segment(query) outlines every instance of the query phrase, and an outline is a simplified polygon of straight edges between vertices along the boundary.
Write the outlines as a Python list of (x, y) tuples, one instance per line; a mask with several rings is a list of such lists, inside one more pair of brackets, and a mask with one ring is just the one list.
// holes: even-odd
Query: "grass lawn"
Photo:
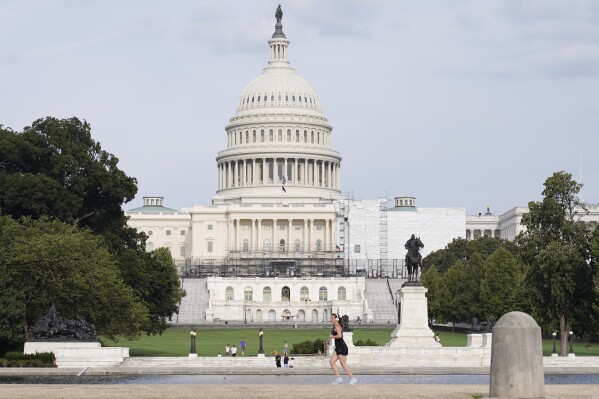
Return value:
[[(130, 341), (122, 339), (117, 342), (103, 340), (103, 344), (107, 346), (122, 346), (129, 347), (131, 356), (187, 356), (190, 348), (190, 329), (175, 327), (166, 330), (162, 335), (152, 336), (143, 336), (138, 340)], [(257, 355), (259, 345), (258, 332), (257, 328), (242, 328), (231, 327), (219, 329), (213, 328), (203, 329), (198, 327), (196, 342), (198, 356), (215, 356), (220, 352), (224, 357), (224, 348), (226, 344), (240, 346), (240, 342), (244, 337), (247, 343), (246, 355), (253, 356)], [(324, 328), (318, 329), (264, 329), (263, 344), (264, 353), (268, 354), (274, 350), (282, 353), (284, 340), (288, 341), (290, 354), (294, 343), (320, 338), (326, 340), (330, 332), (330, 328)], [(353, 342), (370, 339), (381, 346), (390, 340), (393, 328), (369, 329), (356, 327), (353, 331)], [(444, 331), (438, 331), (443, 346), (454, 347), (464, 347), (467, 342), (467, 335), (463, 333)], [(574, 343), (574, 350), (577, 356), (599, 356), (599, 344), (593, 343), (587, 348), (581, 343)], [(552, 339), (545, 339), (543, 343), (543, 352), (546, 357), (551, 354), (553, 348)], [(559, 341), (556, 348), (559, 352)], [(241, 355), (240, 348), (237, 355)]]

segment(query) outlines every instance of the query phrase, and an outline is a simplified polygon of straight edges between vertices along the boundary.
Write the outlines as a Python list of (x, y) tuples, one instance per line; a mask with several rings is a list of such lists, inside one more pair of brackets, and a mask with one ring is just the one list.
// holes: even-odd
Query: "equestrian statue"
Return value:
[(411, 237), (406, 243), (404, 248), (408, 250), (405, 258), (405, 262), (407, 267), (408, 273), (408, 282), (418, 282), (418, 272), (422, 265), (422, 256), (420, 253), (420, 251), (424, 246), (422, 242), (419, 237), (417, 238), (413, 233)]

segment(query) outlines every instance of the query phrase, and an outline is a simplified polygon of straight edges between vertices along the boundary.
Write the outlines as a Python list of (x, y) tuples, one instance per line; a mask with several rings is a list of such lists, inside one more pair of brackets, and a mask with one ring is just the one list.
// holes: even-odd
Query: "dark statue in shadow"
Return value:
[(405, 261), (408, 272), (408, 283), (414, 283), (418, 282), (418, 272), (422, 265), (422, 256), (419, 251), (425, 246), (419, 238), (412, 234), (411, 238), (406, 242), (405, 247), (408, 251), (405, 258)]
[(95, 328), (93, 324), (87, 322), (80, 317), (75, 320), (67, 319), (58, 314), (53, 304), (48, 313), (38, 321), (32, 329), (32, 336), (31, 341), (64, 342), (72, 341), (81, 342), (95, 342), (97, 341)]

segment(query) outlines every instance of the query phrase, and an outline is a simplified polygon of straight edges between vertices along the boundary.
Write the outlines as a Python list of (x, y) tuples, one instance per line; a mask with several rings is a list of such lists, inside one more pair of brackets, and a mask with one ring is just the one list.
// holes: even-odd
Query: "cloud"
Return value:
[(531, 58), (531, 66), (537, 70), (545, 72), (547, 75), (559, 77), (595, 77), (599, 76), (599, 46), (591, 45), (574, 45), (561, 48), (551, 53), (536, 55)]

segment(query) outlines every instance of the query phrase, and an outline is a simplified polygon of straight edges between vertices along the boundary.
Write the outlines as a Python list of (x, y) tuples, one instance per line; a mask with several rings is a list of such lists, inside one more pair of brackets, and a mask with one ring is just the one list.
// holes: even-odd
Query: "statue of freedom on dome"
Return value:
[(275, 13), (275, 17), (277, 21), (277, 23), (281, 23), (282, 18), (283, 16), (283, 14), (280, 3), (277, 8)]

